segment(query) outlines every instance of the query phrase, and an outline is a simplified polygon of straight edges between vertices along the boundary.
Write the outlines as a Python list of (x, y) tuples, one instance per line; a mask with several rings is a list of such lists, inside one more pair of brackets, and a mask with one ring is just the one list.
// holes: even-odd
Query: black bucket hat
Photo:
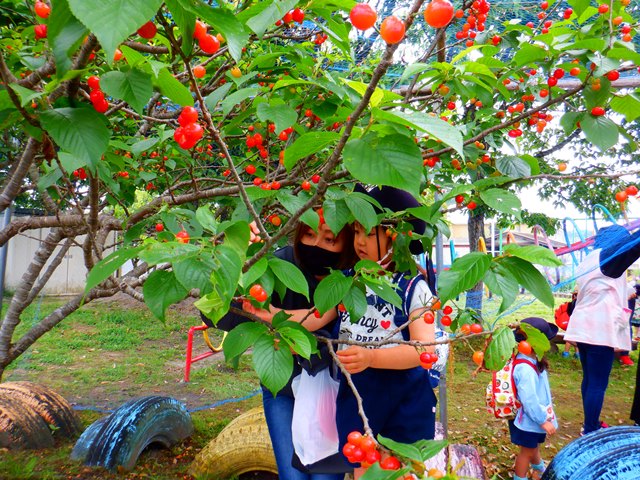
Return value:
[[(368, 190), (361, 184), (357, 184), (354, 189), (355, 192), (363, 193), (374, 199), (380, 204), (382, 208), (395, 212), (403, 211), (409, 208), (419, 207), (420, 203), (409, 193), (403, 190), (393, 187), (388, 186), (376, 187)], [(408, 220), (412, 227), (412, 231), (420, 235), (424, 234), (426, 227), (426, 223), (422, 220), (413, 217)], [(412, 240), (409, 245), (409, 249), (412, 254), (417, 255), (424, 252), (422, 244), (419, 240)], [(378, 213), (382, 213), (375, 205), (374, 207)]]
[[(550, 341), (558, 334), (559, 328), (557, 325), (550, 323), (543, 319), (538, 317), (527, 317), (529, 318), (522, 319), (519, 323), (526, 323), (541, 331)], [(515, 336), (517, 342), (522, 341), (526, 339), (526, 338), (523, 334), (516, 332)]]

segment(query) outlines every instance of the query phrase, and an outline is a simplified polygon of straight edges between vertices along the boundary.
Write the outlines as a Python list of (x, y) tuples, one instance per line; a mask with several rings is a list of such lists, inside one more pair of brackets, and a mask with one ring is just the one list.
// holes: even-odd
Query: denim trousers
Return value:
[(291, 428), (293, 415), (294, 399), (289, 388), (279, 392), (276, 397), (263, 387), (263, 403), (266, 420), (278, 468), (278, 475), (280, 480), (343, 480), (345, 474), (310, 474), (302, 472), (292, 466), (292, 459), (294, 451)]
[(600, 421), (600, 415), (602, 408), (610, 374), (614, 359), (614, 349), (611, 347), (578, 343), (580, 359), (582, 364), (583, 376), (581, 387), (584, 415), (584, 433), (586, 434), (601, 428)]

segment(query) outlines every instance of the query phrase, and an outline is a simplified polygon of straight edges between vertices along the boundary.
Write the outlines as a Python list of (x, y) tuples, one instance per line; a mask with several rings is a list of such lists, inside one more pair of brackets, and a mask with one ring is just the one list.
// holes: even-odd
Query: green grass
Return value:
[[(165, 325), (153, 318), (145, 307), (113, 302), (91, 303), (76, 312), (44, 336), (6, 371), (4, 381), (27, 380), (47, 385), (77, 405), (101, 408), (116, 408), (126, 401), (144, 395), (168, 395), (185, 402), (190, 409), (229, 399), (237, 399), (254, 393), (259, 385), (248, 356), (243, 357), (238, 370), (232, 370), (220, 361), (220, 354), (193, 364), (190, 383), (182, 382), (187, 332), (190, 327), (201, 323), (194, 307), (171, 308)], [(452, 442), (476, 445), (486, 463), (488, 475), (500, 479), (508, 479), (517, 448), (510, 444), (506, 422), (494, 419), (485, 409), (484, 392), (491, 375), (484, 373), (473, 376), (476, 366), (470, 359), (472, 351), (482, 347), (483, 339), (455, 344), (447, 376), (449, 437)], [(195, 431), (188, 440), (168, 450), (146, 452), (126, 479), (149, 478), (163, 480), (187, 478), (189, 465), (197, 453), (239, 414), (262, 403), (259, 394), (246, 400), (224, 404), (212, 409), (192, 413)], [(55, 448), (36, 452), (4, 452), (0, 457), (0, 479), (39, 479), (78, 478), (123, 479), (122, 474), (115, 474), (82, 466), (68, 459), (74, 442), (60, 440)], [(560, 427), (544, 448), (543, 457), (549, 461), (565, 445), (578, 435), (582, 419), (580, 391), (581, 371), (579, 362), (573, 359), (565, 360), (557, 353), (549, 354), (550, 380)], [(610, 425), (629, 424), (628, 416), (635, 382), (635, 368), (625, 370), (616, 364), (613, 370), (602, 416)], [(501, 318), (499, 322), (509, 322), (531, 316), (539, 316), (551, 321), (552, 311), (538, 302), (529, 303), (529, 297), (519, 296), (516, 305), (522, 308)], [(19, 329), (23, 333), (31, 323), (59, 306), (60, 301), (45, 300), (27, 309)], [(86, 428), (102, 414), (84, 409), (80, 414)], [(207, 351), (199, 333), (194, 340), (194, 355)], [(489, 321), (500, 304), (489, 300), (484, 306)], [(217, 344), (221, 337), (214, 333), (211, 340)], [(632, 355), (637, 361), (637, 351)]]

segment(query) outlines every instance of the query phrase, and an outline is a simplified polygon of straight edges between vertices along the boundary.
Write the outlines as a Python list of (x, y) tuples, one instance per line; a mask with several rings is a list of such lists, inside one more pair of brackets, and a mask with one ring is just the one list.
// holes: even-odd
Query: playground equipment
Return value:
[(636, 480), (640, 471), (640, 427), (630, 426), (620, 426), (601, 429), (579, 438), (565, 446), (554, 458), (543, 475), (542, 480), (568, 480), (572, 479), (589, 480)]
[(193, 432), (192, 420), (183, 403), (170, 397), (148, 396), (132, 400), (124, 404), (111, 414), (96, 421), (84, 432), (75, 445), (71, 455), (72, 460), (78, 460), (89, 466), (101, 466), (111, 470), (117, 469), (130, 470), (134, 467), (140, 454), (152, 443), (168, 448), (190, 436)]
[[(210, 327), (203, 323), (203, 325), (191, 327), (188, 332), (185, 366), (184, 381), (189, 383), (190, 379), (190, 372), (192, 364), (222, 351), (225, 338), (226, 338), (227, 332), (225, 332), (219, 346), (214, 346), (210, 339), (207, 331)], [(210, 350), (194, 357), (192, 356), (193, 344), (193, 338), (196, 331), (202, 331), (203, 337), (206, 344)]]
[(36, 449), (52, 447), (54, 443), (54, 437), (65, 437), (72, 438), (80, 434), (81, 428), (80, 419), (67, 401), (54, 391), (44, 386), (29, 382), (9, 382), (0, 384), (0, 447), (15, 449)]

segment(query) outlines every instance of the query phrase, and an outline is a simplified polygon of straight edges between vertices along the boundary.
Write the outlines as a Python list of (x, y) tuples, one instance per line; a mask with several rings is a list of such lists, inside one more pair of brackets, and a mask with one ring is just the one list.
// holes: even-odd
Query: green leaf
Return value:
[(317, 352), (316, 343), (316, 338), (302, 325), (296, 322), (286, 321), (286, 322), (278, 326), (277, 331), (293, 348), (296, 353), (307, 359), (312, 355), (310, 354)]
[(420, 450), (422, 459), (422, 463), (423, 462), (435, 456), (450, 443), (446, 440), (428, 440), (424, 439), (418, 441), (414, 443)]
[(389, 438), (384, 437), (380, 434), (376, 437), (380, 444), (388, 448), (388, 449), (401, 456), (416, 462), (419, 463), (423, 463), (422, 456), (419, 448), (414, 444), (408, 444), (397, 442)]
[(293, 370), (293, 356), (288, 348), (276, 348), (274, 342), (274, 338), (270, 335), (263, 335), (255, 341), (253, 348), (253, 366), (260, 379), (261, 383), (275, 396), (288, 382)]
[(126, 101), (137, 113), (142, 114), (144, 107), (149, 100), (153, 92), (152, 84), (150, 75), (135, 68), (126, 72), (116, 71), (108, 72), (101, 76), (100, 81), (100, 86), (105, 93), (113, 97)]
[(515, 277), (519, 284), (529, 291), (543, 303), (551, 308), (554, 308), (554, 298), (550, 287), (545, 277), (530, 263), (517, 257), (505, 257), (497, 261), (506, 268)]
[(526, 323), (520, 323), (520, 329), (523, 330), (527, 337), (527, 341), (531, 346), (535, 353), (538, 358), (542, 358), (547, 351), (550, 350), (551, 346), (549, 339), (542, 332), (536, 328)]
[(589, 6), (591, 2), (589, 1), (591, 0), (567, 0), (567, 3), (573, 8), (574, 12), (574, 14), (578, 17), (580, 17)]
[(529, 165), (531, 175), (536, 175), (540, 174), (540, 167), (539, 162), (537, 158), (531, 155), (525, 154), (521, 154), (520, 159)]
[(518, 283), (516, 279), (505, 268), (494, 262), (486, 273), (483, 279), (490, 291), (494, 294), (502, 297), (502, 302), (497, 313), (501, 313), (507, 309), (515, 300), (519, 292)]
[(640, 116), (640, 101), (635, 94), (630, 94), (626, 95), (613, 97), (610, 103), (611, 108), (618, 113), (624, 115), (627, 122), (632, 122)]
[(173, 271), (178, 281), (185, 289), (190, 290), (196, 288), (200, 290), (200, 295), (204, 295), (212, 291), (212, 286), (210, 280), (212, 272), (216, 265), (212, 259), (205, 257), (197, 256), (199, 257), (192, 257), (173, 263)]
[(346, 197), (345, 202), (354, 219), (356, 219), (364, 228), (368, 233), (372, 228), (378, 224), (378, 220), (376, 212), (372, 204), (360, 195), (353, 194)]
[(261, 337), (267, 335), (269, 331), (267, 326), (260, 323), (250, 322), (246, 322), (238, 325), (229, 332), (223, 343), (223, 350), (226, 360), (229, 361), (241, 355)]
[(158, 86), (162, 94), (181, 106), (193, 106), (194, 102), (193, 98), (188, 88), (175, 78), (167, 68), (164, 68), (159, 71), (158, 78)]
[(461, 132), (457, 128), (438, 118), (422, 112), (403, 112), (395, 113), (388, 111), (377, 109), (373, 109), (373, 114), (375, 118), (401, 124), (424, 132), (453, 148), (464, 158), (463, 137)]
[(329, 199), (324, 202), (323, 207), (324, 219), (332, 232), (340, 232), (343, 228), (351, 219), (350, 209), (348, 208), (344, 199), (332, 200), (334, 199)]
[(243, 274), (242, 279), (240, 285), (245, 288), (250, 285), (254, 283), (267, 271), (268, 267), (268, 261), (266, 257), (262, 257), (262, 258), (252, 265), (250, 269), (245, 273)]
[(403, 476), (410, 472), (411, 469), (408, 467), (404, 467), (397, 470), (385, 470), (381, 468), (378, 461), (370, 466), (360, 478), (360, 480), (396, 480), (399, 478), (403, 478)]
[(50, 16), (47, 22), (47, 38), (54, 55), (56, 66), (56, 74), (59, 78), (72, 67), (72, 54), (76, 50), (87, 33), (87, 29), (72, 15), (67, 0), (51, 0), (52, 7)]
[(365, 294), (361, 288), (357, 285), (352, 285), (343, 297), (342, 302), (351, 318), (359, 319), (364, 315), (368, 306)]
[(316, 153), (335, 142), (340, 136), (338, 132), (328, 132), (315, 130), (304, 134), (298, 138), (285, 150), (284, 159), (284, 164), (288, 171), (296, 164), (299, 159), (303, 158)]
[[(142, 54), (135, 50), (125, 45), (122, 45), (119, 47), (122, 52), (126, 60), (127, 64), (131, 67), (136, 67), (143, 64), (148, 60)], [(157, 76), (157, 71), (153, 68), (155, 64), (160, 64), (160, 62), (149, 60), (152, 66), (152, 70), (153, 70)]]
[(181, 300), (187, 296), (188, 292), (178, 281), (173, 272), (161, 270), (155, 270), (148, 277), (143, 286), (143, 293), (145, 303), (154, 315), (159, 319), (165, 321), (165, 313), (168, 306)]
[(115, 251), (95, 264), (87, 277), (85, 288), (85, 294), (105, 280), (129, 260), (137, 256), (139, 252), (143, 249), (143, 245), (131, 248), (122, 248)]
[(456, 259), (449, 270), (443, 271), (440, 275), (438, 283), (438, 291), (440, 299), (443, 304), (469, 289), (478, 283), (484, 276), (490, 267), (491, 261), (490, 257), (486, 254), (479, 252), (472, 252)]
[[(402, 308), (402, 300), (397, 291), (388, 278), (378, 276), (367, 273), (361, 272), (361, 282), (373, 291), (373, 293), (389, 303), (399, 308)], [(379, 269), (376, 263), (369, 260), (361, 260), (356, 265), (356, 270), (362, 267), (364, 268), (371, 269), (375, 265)], [(353, 317), (352, 320), (356, 321)]]
[(146, 0), (142, 3), (138, 0), (114, 0), (105, 2), (100, 0), (68, 0), (71, 11), (89, 30), (95, 34), (106, 53), (107, 60), (111, 64), (116, 49), (126, 38), (154, 16), (162, 4), (162, 0)]
[(270, 103), (261, 103), (257, 108), (257, 117), (264, 122), (270, 122), (275, 123), (276, 133), (279, 133), (287, 128), (292, 126), (297, 120), (297, 114), (295, 110), (289, 106), (283, 103), (277, 103), (274, 101)]
[(213, 112), (216, 108), (219, 102), (225, 98), (230, 90), (234, 85), (231, 83), (226, 83), (223, 85), (218, 87), (210, 94), (205, 98), (205, 103), (208, 109)]
[(484, 363), (489, 370), (496, 371), (501, 370), (512, 355), (516, 343), (513, 331), (509, 328), (505, 326), (500, 326), (492, 336), (485, 352)]
[(177, 0), (165, 0), (167, 7), (171, 13), (172, 18), (180, 30), (182, 42), (181, 43), (181, 50), (188, 56), (192, 53), (193, 45), (193, 35), (195, 28), (195, 23), (196, 17), (192, 12), (188, 10)]
[(494, 72), (487, 66), (480, 63), (473, 61), (475, 62), (465, 62), (460, 65), (465, 73), (477, 74), (487, 76), (493, 79), (496, 79)]
[(305, 277), (295, 264), (276, 257), (271, 257), (269, 260), (269, 267), (274, 274), (288, 289), (301, 294), (306, 298), (309, 299), (309, 294), (308, 285)]
[(545, 60), (549, 53), (543, 48), (537, 45), (526, 43), (521, 43), (512, 60), (515, 67), (519, 67), (540, 61)]
[(352, 277), (346, 277), (340, 270), (335, 270), (329, 275), (322, 279), (315, 291), (314, 296), (314, 303), (319, 312), (323, 314), (336, 306), (350, 289), (353, 281)]
[(44, 95), (44, 92), (31, 90), (31, 89), (23, 87), (16, 83), (10, 84), (11, 89), (17, 94), (20, 99), (20, 105), (23, 107), (29, 104), (34, 100)]
[(422, 175), (422, 158), (420, 149), (411, 138), (396, 134), (379, 137), (371, 133), (363, 137), (350, 140), (343, 149), (344, 164), (352, 175), (362, 182), (368, 184), (393, 186), (407, 191), (415, 195), (419, 195)]
[(507, 244), (504, 249), (504, 253), (507, 255), (514, 256), (535, 264), (552, 267), (557, 267), (563, 265), (562, 261), (558, 258), (552, 250), (544, 247), (535, 245), (523, 246), (519, 246), (515, 244)]
[(566, 134), (569, 134), (575, 130), (577, 122), (583, 117), (583, 113), (577, 112), (567, 112), (562, 116), (560, 120), (560, 124), (564, 130)]
[(592, 115), (585, 115), (581, 122), (581, 127), (587, 139), (588, 140), (599, 148), (603, 152), (614, 146), (618, 143), (619, 134), (617, 125), (611, 120), (604, 116), (596, 117)]
[(246, 250), (249, 243), (250, 235), (250, 227), (245, 221), (237, 221), (221, 225), (221, 230), (225, 232), (225, 239), (224, 243), (235, 250), (243, 262), (246, 256)]
[(59, 108), (45, 111), (40, 114), (40, 120), (44, 128), (61, 148), (81, 159), (93, 170), (108, 146), (110, 135), (110, 131), (105, 124), (105, 117), (91, 108)]
[(197, 245), (191, 244), (184, 244), (180, 242), (168, 242), (166, 243), (153, 243), (146, 245), (139, 255), (141, 259), (151, 265), (156, 265), (162, 263), (169, 263), (176, 262), (182, 259), (194, 256), (200, 249)]
[(258, 14), (246, 22), (247, 26), (257, 34), (260, 39), (266, 30), (273, 27), (277, 21), (283, 18), (285, 14), (295, 7), (298, 3), (298, 0), (285, 0), (281, 1), (275, 0)]
[(250, 87), (252, 88), (247, 88), (241, 89), (226, 97), (226, 98), (222, 103), (223, 114), (228, 115), (235, 106), (248, 98), (255, 96), (260, 92), (259, 88)]
[(485, 204), (497, 211), (511, 215), (513, 215), (519, 219), (520, 217), (521, 201), (515, 194), (503, 189), (496, 188), (479, 192), (479, 195)]
[[(368, 88), (369, 84), (367, 83), (341, 78), (343, 82), (358, 93), (363, 98)], [(376, 88), (372, 94), (370, 98), (369, 102), (372, 107), (378, 106), (384, 97), (384, 92), (381, 88)]]
[(515, 178), (527, 177), (531, 175), (531, 169), (530, 164), (517, 156), (496, 157), (496, 169), (504, 175)]

